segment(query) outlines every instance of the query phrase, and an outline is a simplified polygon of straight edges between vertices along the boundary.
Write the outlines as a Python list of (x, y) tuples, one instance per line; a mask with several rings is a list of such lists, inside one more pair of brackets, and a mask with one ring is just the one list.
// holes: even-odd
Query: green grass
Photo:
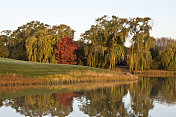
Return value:
[(10, 73), (21, 74), (24, 76), (22, 77), (33, 77), (49, 75), (60, 74), (68, 74), (69, 72), (76, 71), (84, 72), (88, 71), (101, 72), (105, 73), (110, 72), (112, 71), (101, 69), (95, 68), (84, 66), (74, 65), (60, 64), (42, 63), (33, 62), (17, 60), (5, 58), (1, 58), (0, 56), (0, 74)]

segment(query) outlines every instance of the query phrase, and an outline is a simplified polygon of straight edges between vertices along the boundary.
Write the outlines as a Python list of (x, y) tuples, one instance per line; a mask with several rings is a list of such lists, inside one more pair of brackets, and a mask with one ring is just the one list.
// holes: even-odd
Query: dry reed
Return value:
[(156, 77), (176, 77), (176, 71), (172, 71), (158, 70), (146, 70), (142, 71), (138, 71), (133, 73), (143, 76)]
[(10, 87), (19, 86), (26, 86), (43, 85), (56, 85), (61, 83), (68, 84), (76, 83), (87, 82), (96, 82), (113, 81), (131, 81), (139, 79), (137, 78), (139, 77), (126, 73), (128, 74), (124, 74), (108, 73), (99, 73), (90, 71), (86, 72), (72, 71), (74, 72), (70, 72), (66, 75), (59, 74), (44, 76), (40, 76), (36, 78), (23, 78), (22, 75), (12, 74), (0, 74), (0, 86), (12, 86)]

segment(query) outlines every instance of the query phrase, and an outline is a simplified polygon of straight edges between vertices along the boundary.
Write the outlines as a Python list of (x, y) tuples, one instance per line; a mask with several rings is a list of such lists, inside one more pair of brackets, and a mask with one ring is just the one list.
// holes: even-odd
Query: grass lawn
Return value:
[(70, 72), (76, 71), (83, 72), (90, 71), (97, 72), (101, 72), (106, 73), (110, 72), (113, 73), (111, 71), (102, 69), (89, 67), (85, 66), (74, 65), (60, 64), (42, 63), (33, 62), (17, 60), (5, 58), (1, 58), (0, 56), (0, 74), (10, 73), (21, 74), (24, 76), (22, 77), (34, 77), (47, 75), (62, 74), (68, 74)]

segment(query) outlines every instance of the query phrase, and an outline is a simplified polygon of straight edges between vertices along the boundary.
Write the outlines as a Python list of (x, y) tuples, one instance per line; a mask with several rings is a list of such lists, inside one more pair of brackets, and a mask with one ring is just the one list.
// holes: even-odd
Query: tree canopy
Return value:
[(87, 63), (89, 66), (107, 68), (105, 67), (113, 68), (119, 63), (124, 60), (124, 44), (129, 32), (128, 20), (124, 18), (119, 18), (115, 16), (112, 16), (112, 19), (109, 20), (106, 15), (105, 17), (98, 18), (96, 21), (96, 25), (92, 25), (90, 29), (81, 35), (83, 41), (84, 40), (86, 43), (85, 50), (85, 54), (87, 57)]
[[(9, 58), (25, 60), (27, 60), (35, 62), (54, 63), (56, 63), (55, 52), (54, 52), (56, 48), (56, 43), (58, 43), (63, 37), (68, 36), (72, 38), (74, 37), (74, 30), (70, 27), (66, 25), (62, 24), (58, 26), (52, 26), (42, 23), (38, 21), (32, 21), (22, 26), (18, 27), (18, 29), (13, 31), (14, 32), (6, 31), (5, 34), (0, 36), (4, 38), (0, 41), (6, 40), (6, 46), (8, 47), (4, 47), (5, 45), (1, 46), (3, 49), (8, 48), (9, 54), (4, 50), (3, 52), (7, 54), (5, 55), (10, 57)], [(1, 55), (5, 56), (2, 54), (1, 54)]]
[(166, 50), (161, 52), (161, 58), (162, 64), (166, 71), (167, 70), (176, 70), (176, 43), (168, 43), (166, 47)]
[[(7, 45), (8, 36), (9, 35), (7, 34), (11, 32), (7, 30), (5, 32), (4, 30), (0, 36), (0, 57), (4, 57), (5, 58), (9, 56), (9, 53)], [(3, 34), (4, 32), (5, 34), (6, 35)]]
[(148, 17), (144, 18), (142, 18), (136, 17), (138, 18), (134, 18), (129, 21), (130, 27), (130, 33), (132, 38), (131, 41), (131, 51), (129, 55), (128, 54), (128, 59), (129, 67), (130, 71), (139, 70), (143, 70), (150, 69), (150, 65), (152, 61), (152, 57), (151, 55), (150, 48), (154, 46), (153, 41), (154, 43), (154, 39), (150, 36), (150, 31), (152, 28), (150, 24), (150, 20), (152, 20)]
[(68, 37), (65, 37), (63, 38), (56, 44), (57, 48), (55, 50), (56, 58), (58, 63), (65, 64), (77, 64), (76, 59), (77, 59), (75, 50), (79, 47), (78, 46), (74, 41), (72, 38)]

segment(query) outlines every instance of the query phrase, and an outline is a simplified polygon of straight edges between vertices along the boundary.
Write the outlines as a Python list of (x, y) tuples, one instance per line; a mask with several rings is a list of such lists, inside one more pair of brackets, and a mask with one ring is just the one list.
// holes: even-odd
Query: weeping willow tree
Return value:
[(17, 28), (19, 29), (14, 30), (12, 34), (11, 34), (9, 39), (8, 42), (9, 56), (10, 58), (24, 60), (28, 60), (27, 54), (26, 51), (26, 40), (30, 37), (36, 32), (39, 30), (45, 29), (50, 26), (49, 25), (42, 23), (38, 21), (32, 21), (28, 23), (19, 27)]
[(175, 42), (171, 42), (167, 44), (166, 49), (166, 50), (161, 52), (161, 61), (163, 66), (165, 70), (176, 70), (176, 43)]
[(129, 55), (128, 56), (128, 62), (130, 71), (133, 71), (150, 69), (150, 65), (152, 61), (152, 57), (151, 55), (150, 48), (153, 47), (154, 40), (150, 35), (150, 31), (152, 28), (150, 24), (151, 19), (147, 17), (145, 18), (137, 18), (139, 17), (130, 20), (130, 33), (132, 37), (131, 42), (132, 43), (131, 47), (131, 51)]
[[(7, 40), (8, 36), (6, 35), (2, 35), (1, 33), (0, 37), (0, 57), (8, 57), (9, 55), (9, 53), (7, 45)], [(4, 32), (0, 32), (2, 33)]]
[(28, 57), (29, 61), (38, 62), (51, 63), (55, 63), (56, 61), (55, 62), (54, 50), (52, 45), (54, 44), (53, 41), (53, 36), (49, 35), (47, 30), (45, 29), (46, 30), (41, 30), (31, 37), (26, 40), (26, 50)]
[(83, 34), (81, 35), (82, 39), (86, 44), (84, 50), (87, 57), (87, 64), (90, 66), (96, 67), (100, 67), (105, 68), (105, 67), (114, 68), (116, 64), (117, 64), (124, 60), (124, 43), (126, 38), (127, 38), (129, 31), (128, 19), (123, 18), (119, 18), (115, 16), (112, 16), (112, 19), (108, 20), (107, 16), (103, 16), (105, 17), (98, 18), (96, 21), (96, 25), (92, 25), (90, 29)]

